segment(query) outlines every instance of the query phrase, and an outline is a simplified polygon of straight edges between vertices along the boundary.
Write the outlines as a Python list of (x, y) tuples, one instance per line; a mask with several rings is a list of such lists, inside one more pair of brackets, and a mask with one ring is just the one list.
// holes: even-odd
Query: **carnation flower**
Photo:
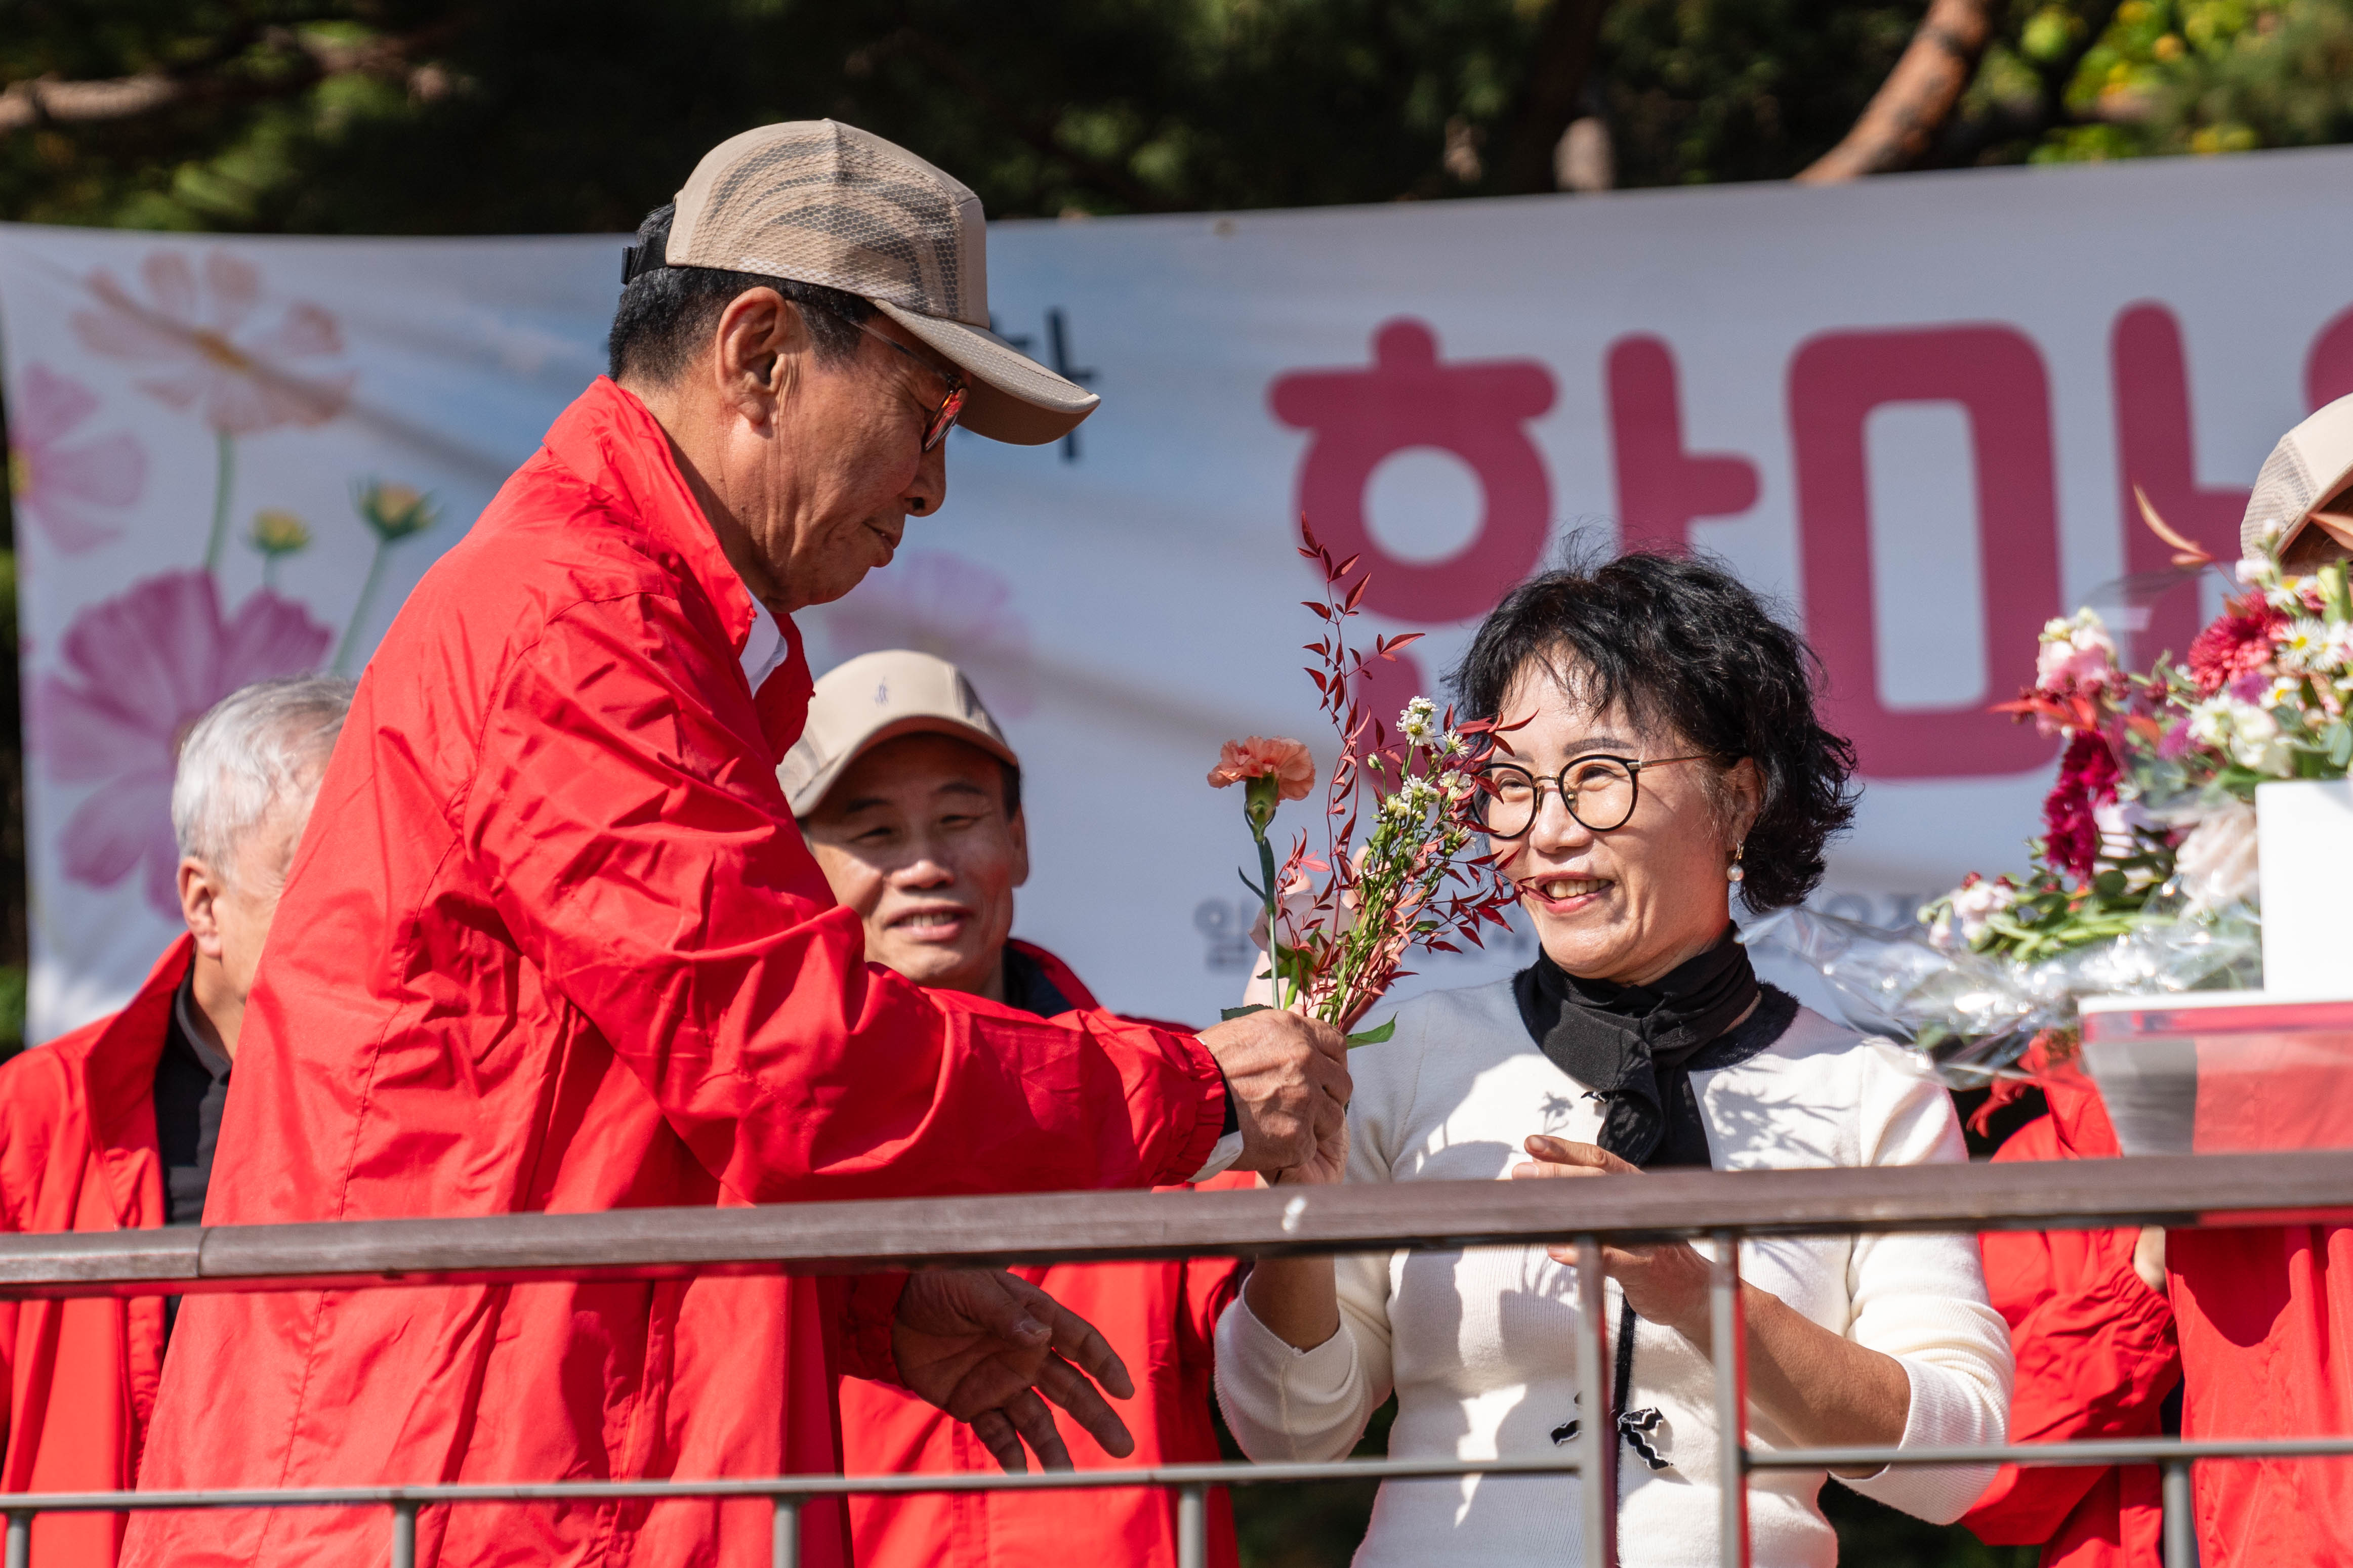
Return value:
[(2244, 675), (2261, 672), (2273, 657), (2276, 643), (2286, 623), (2284, 616), (2264, 602), (2242, 600), (2199, 633), (2189, 645), (2187, 656), (2188, 668), (2201, 695), (2211, 696)]
[(2259, 878), (2255, 809), (2250, 804), (2233, 799), (2200, 815), (2176, 851), (2175, 871), (2189, 904), (2185, 912), (2192, 918), (2256, 896)]
[(1275, 780), (1278, 801), (1303, 800), (1314, 791), (1317, 774), (1312, 754), (1305, 744), (1294, 739), (1250, 736), (1240, 741), (1229, 741), (1222, 746), (1219, 763), (1208, 773), (1208, 784), (1219, 788), (1269, 775)]
[(2039, 639), (2036, 688), (2057, 695), (2080, 694), (2093, 695), (2122, 685), (2123, 678), (2116, 665), (2117, 647), (2097, 614), (2087, 607), (2070, 617), (2054, 618), (2046, 624)]
[(1941, 950), (1951, 951), (1957, 946), (1973, 946), (1989, 932), (1990, 920), (2016, 904), (2018, 891), (2007, 878), (1988, 880), (1973, 871), (1939, 906), (1931, 906), (1936, 910), (1929, 925), (1929, 941)]
[(2062, 759), (2058, 779), (2044, 803), (2045, 852), (2051, 863), (2083, 879), (2091, 877), (2102, 846), (2102, 835), (2095, 809), (2116, 800), (2118, 772), (2115, 755), (2105, 741), (2094, 732), (2079, 732), (2071, 741)]

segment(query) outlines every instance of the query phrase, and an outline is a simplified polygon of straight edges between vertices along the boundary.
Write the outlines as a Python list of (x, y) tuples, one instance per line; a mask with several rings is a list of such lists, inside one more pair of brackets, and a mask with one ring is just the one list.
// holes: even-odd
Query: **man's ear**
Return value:
[(1030, 873), (1029, 856), (1027, 837), (1026, 816), (1024, 811), (1017, 809), (1010, 819), (1008, 829), (1014, 852), (1014, 871), (1012, 885), (1017, 888), (1026, 885)]
[(185, 857), (179, 863), (176, 873), (177, 889), (185, 923), (194, 939), (198, 952), (218, 961), (223, 955), (223, 942), (216, 906), (225, 890), (221, 877), (204, 861), (195, 857)]
[(754, 288), (739, 295), (723, 309), (714, 330), (711, 372), (721, 397), (748, 423), (763, 429), (772, 421), (776, 407), (800, 372), (813, 341), (798, 307), (770, 288)]

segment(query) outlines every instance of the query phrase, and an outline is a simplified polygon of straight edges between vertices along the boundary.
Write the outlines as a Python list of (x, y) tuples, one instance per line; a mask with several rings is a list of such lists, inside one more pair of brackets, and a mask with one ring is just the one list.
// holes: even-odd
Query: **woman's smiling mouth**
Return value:
[(1527, 879), (1520, 884), (1523, 892), (1539, 901), (1554, 913), (1571, 913), (1588, 908), (1607, 889), (1613, 885), (1611, 879), (1551, 875)]

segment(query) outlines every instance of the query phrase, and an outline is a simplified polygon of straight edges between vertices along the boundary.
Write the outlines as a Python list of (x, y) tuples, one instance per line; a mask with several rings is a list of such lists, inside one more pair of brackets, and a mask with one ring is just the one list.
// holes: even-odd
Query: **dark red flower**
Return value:
[(2056, 783), (2044, 802), (2045, 856), (2052, 864), (2084, 880), (2093, 875), (2102, 839), (2095, 817), (2096, 808), (2116, 799), (2117, 763), (2108, 744), (2097, 732), (2077, 732), (2063, 753)]
[(2286, 617), (2261, 599), (2237, 601), (2191, 641), (2186, 657), (2189, 668), (2202, 695), (2211, 695), (2242, 676), (2255, 671), (2272, 657), (2276, 639), (2286, 625)]

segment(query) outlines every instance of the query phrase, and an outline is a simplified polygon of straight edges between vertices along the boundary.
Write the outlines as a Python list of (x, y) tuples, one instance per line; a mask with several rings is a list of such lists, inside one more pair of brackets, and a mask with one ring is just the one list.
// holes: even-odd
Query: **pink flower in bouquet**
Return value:
[(1313, 792), (1318, 777), (1312, 753), (1304, 743), (1293, 739), (1251, 736), (1223, 744), (1218, 763), (1208, 772), (1207, 783), (1219, 789), (1263, 776), (1275, 778), (1278, 801), (1303, 800)]
[(61, 552), (77, 554), (121, 537), (121, 527), (100, 514), (135, 503), (146, 479), (146, 454), (134, 437), (123, 432), (74, 440), (71, 434), (100, 408), (100, 399), (83, 384), (37, 363), (26, 366), (10, 407), (9, 489), (21, 514), (30, 519)]
[(2247, 675), (2260, 672), (2272, 658), (2287, 617), (2261, 600), (2239, 600), (2193, 638), (2185, 656), (2188, 668), (2201, 694), (2211, 695)]
[(2175, 865), (2192, 913), (2211, 913), (2235, 902), (2254, 900), (2260, 889), (2255, 807), (2242, 801), (2231, 800), (2199, 816), (2177, 850)]
[(183, 251), (159, 250), (150, 253), (139, 269), (146, 298), (136, 298), (106, 268), (95, 268), (84, 280), (103, 309), (75, 312), (72, 325), (83, 343), (96, 353), (155, 367), (137, 386), (175, 410), (195, 408), (208, 426), (222, 437), (248, 435), (287, 425), (317, 426), (344, 409), (355, 374), (290, 370), (288, 363), (339, 355), (343, 348), (335, 317), (316, 304), (297, 301), (272, 326), (248, 330), (261, 296), (259, 269), (250, 262), (219, 250), (205, 257), (201, 279)]
[(2118, 773), (2116, 758), (2107, 742), (2094, 732), (2078, 732), (2063, 753), (2056, 784), (2046, 798), (2043, 812), (2046, 828), (2045, 849), (2048, 860), (2080, 879), (2090, 878), (2101, 849), (2102, 833), (2096, 809), (2115, 800)]
[(2073, 616), (2055, 618), (2047, 624), (2039, 639), (2036, 689), (2056, 695), (2094, 695), (2121, 688), (2125, 679), (2116, 665), (2117, 647), (2098, 616), (2085, 608)]
[(228, 693), (257, 680), (311, 671), (326, 649), (332, 634), (297, 604), (266, 589), (252, 594), (233, 615), (224, 616), (211, 574), (185, 570), (145, 579), (114, 598), (90, 605), (75, 617), (58, 646), (65, 671), (43, 675), (34, 692), (32, 721), (36, 743), (48, 776), (58, 784), (98, 785), (70, 815), (59, 841), (60, 863), (69, 879), (106, 888), (140, 870), (146, 900), (160, 914), (176, 914), (176, 847), (170, 822), (169, 801), (180, 742), (197, 719)]

